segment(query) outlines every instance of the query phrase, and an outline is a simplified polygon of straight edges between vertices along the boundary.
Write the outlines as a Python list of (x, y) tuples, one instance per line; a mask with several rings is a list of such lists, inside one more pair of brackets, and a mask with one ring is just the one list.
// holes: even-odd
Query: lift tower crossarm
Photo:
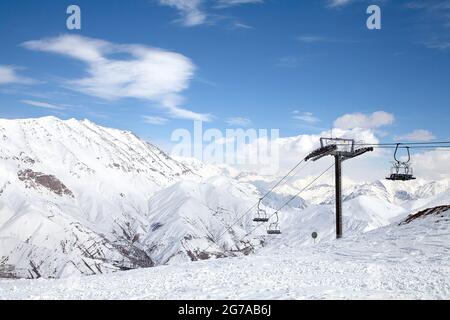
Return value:
[(305, 161), (308, 161), (312, 159), (314, 161), (316, 161), (324, 157), (329, 155), (333, 152), (337, 150), (337, 145), (328, 145), (315, 150), (308, 155), (305, 159)]
[(356, 157), (360, 156), (368, 152), (373, 152), (374, 150), (374, 148), (372, 147), (367, 147), (369, 148), (364, 148), (358, 149), (354, 151), (353, 155), (349, 156), (345, 156), (343, 157), (343, 161), (355, 158)]

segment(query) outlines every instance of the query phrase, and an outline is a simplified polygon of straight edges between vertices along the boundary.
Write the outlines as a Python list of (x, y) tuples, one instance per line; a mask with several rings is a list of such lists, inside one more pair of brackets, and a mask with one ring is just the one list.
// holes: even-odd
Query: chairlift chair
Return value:
[(276, 220), (270, 224), (267, 230), (267, 234), (272, 235), (276, 235), (281, 234), (281, 231), (279, 227), (279, 219), (278, 212), (275, 212)]
[(255, 222), (261, 222), (265, 223), (269, 221), (269, 218), (265, 209), (261, 209), (260, 207), (262, 200), (262, 198), (261, 198), (258, 203), (257, 210), (257, 214), (255, 218), (252, 220)]
[(396, 181), (409, 181), (417, 179), (414, 176), (413, 169), (410, 163), (411, 157), (410, 151), (410, 147), (406, 147), (408, 156), (408, 160), (406, 161), (402, 161), (398, 160), (397, 155), (400, 144), (397, 144), (397, 146), (394, 155), (395, 162), (393, 163), (393, 167), (391, 168), (391, 172), (390, 176), (386, 178), (387, 180)]

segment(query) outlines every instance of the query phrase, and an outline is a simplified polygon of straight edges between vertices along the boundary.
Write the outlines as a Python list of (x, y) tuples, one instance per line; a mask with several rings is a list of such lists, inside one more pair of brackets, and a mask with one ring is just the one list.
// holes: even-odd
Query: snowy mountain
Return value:
[[(319, 232), (318, 242), (331, 242), (334, 238), (335, 223), (334, 210), (334, 187), (331, 181), (325, 179), (299, 195), (279, 213), (282, 235), (268, 236), (265, 229), (268, 225), (253, 223), (255, 209), (249, 210), (277, 181), (276, 177), (259, 176), (255, 173), (240, 172), (231, 167), (205, 164), (195, 159), (171, 158), (155, 146), (142, 140), (130, 132), (101, 127), (87, 120), (79, 121), (74, 119), (63, 121), (53, 117), (25, 120), (0, 120), (0, 276), (35, 278), (39, 277), (56, 278), (77, 274), (87, 275), (167, 264), (177, 264), (212, 258), (243, 255), (273, 248), (304, 247), (313, 243), (311, 232)], [(395, 223), (415, 211), (433, 206), (449, 204), (450, 192), (448, 181), (430, 182), (419, 180), (409, 184), (380, 181), (360, 184), (344, 180), (344, 234), (351, 237)], [(271, 215), (284, 203), (307, 185), (310, 178), (296, 178), (282, 184), (262, 202), (262, 207)]]
[[(446, 179), (438, 181), (429, 181), (422, 179), (406, 182), (394, 182), (386, 180), (378, 180), (371, 182), (356, 183), (343, 177), (343, 195), (344, 201), (352, 200), (361, 196), (367, 196), (394, 204), (403, 205), (408, 201), (412, 201), (429, 198), (442, 193), (450, 189), (450, 179)], [(335, 200), (334, 177), (329, 177), (320, 181), (301, 193), (301, 198), (309, 205), (325, 205), (334, 204)], [(295, 195), (306, 187), (312, 179), (311, 177), (299, 178), (294, 177), (281, 185), (275, 192), (282, 195)], [(250, 177), (246, 175), (245, 179), (236, 178), (242, 181), (254, 184), (262, 191), (267, 190), (276, 183), (277, 179), (254, 175)]]
[[(147, 267), (168, 262), (176, 258), (182, 260), (195, 260), (208, 255), (195, 246), (205, 249), (211, 244), (210, 251), (217, 256), (224, 255), (224, 249), (212, 243), (211, 234), (224, 230), (222, 218), (214, 218), (218, 207), (222, 207), (232, 219), (252, 197), (251, 193), (227, 179), (197, 185), (201, 178), (184, 165), (168, 156), (156, 147), (145, 142), (129, 132), (100, 127), (89, 121), (68, 120), (64, 121), (51, 117), (31, 120), (0, 120), (0, 265), (15, 266), (14, 275), (21, 277), (61, 277), (72, 273), (93, 274), (140, 267)], [(236, 229), (236, 236), (225, 237), (227, 246), (233, 247), (233, 240), (240, 235)], [(230, 197), (214, 201), (205, 199), (217, 199), (226, 192)]]
[(242, 239), (252, 226), (252, 215), (247, 215), (238, 221), (239, 217), (257, 200), (257, 194), (254, 187), (240, 184), (225, 177), (213, 177), (201, 182), (182, 181), (158, 192), (150, 198), (149, 220), (153, 222), (152, 226), (153, 230), (148, 235), (144, 242), (152, 256), (158, 261), (164, 263), (206, 259), (212, 257), (224, 257), (226, 252), (238, 252), (246, 247), (236, 240)]

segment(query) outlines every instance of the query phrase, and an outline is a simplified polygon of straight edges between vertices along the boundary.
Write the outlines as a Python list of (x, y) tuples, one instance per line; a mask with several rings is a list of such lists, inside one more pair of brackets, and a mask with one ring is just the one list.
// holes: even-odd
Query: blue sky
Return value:
[[(163, 144), (170, 139), (170, 133), (177, 128), (192, 128), (192, 118), (207, 120), (204, 126), (222, 129), (232, 126), (249, 126), (259, 128), (279, 128), (282, 136), (319, 133), (339, 123), (344, 126), (361, 125), (377, 131), (382, 140), (391, 141), (399, 137), (414, 140), (449, 139), (450, 116), (450, 0), (366, 1), (362, 0), (314, 1), (282, 0), (204, 0), (56, 1), (6, 0), (0, 2), (0, 118), (23, 118), (53, 115), (62, 118), (87, 118), (102, 125), (131, 130), (144, 137)], [(66, 8), (71, 4), (80, 5), (82, 15), (82, 31), (69, 31), (66, 27)], [(366, 10), (369, 4), (378, 4), (382, 11), (382, 30), (368, 30), (366, 26)]]

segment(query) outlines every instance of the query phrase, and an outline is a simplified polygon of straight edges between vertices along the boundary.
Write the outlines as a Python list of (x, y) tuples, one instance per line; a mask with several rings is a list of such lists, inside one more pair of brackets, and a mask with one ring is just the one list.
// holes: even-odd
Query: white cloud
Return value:
[(397, 136), (395, 137), (395, 141), (402, 141), (421, 142), (428, 142), (433, 140), (436, 139), (435, 135), (431, 132), (427, 130), (419, 129), (404, 135)]
[(302, 35), (296, 37), (297, 41), (310, 44), (319, 43), (332, 43), (336, 44), (345, 43), (357, 43), (360, 41), (352, 39), (351, 40), (347, 39), (342, 39), (338, 38), (328, 37), (317, 35)]
[(447, 28), (450, 27), (450, 0), (416, 0), (414, 1), (408, 1), (404, 6), (409, 9), (420, 11), (420, 22), (416, 23), (428, 23), (427, 24), (438, 22), (444, 29), (439, 36), (436, 32), (433, 36), (429, 35), (429, 38), (421, 41), (417, 41), (416, 43), (423, 45), (430, 49), (434, 49), (443, 50), (450, 49), (450, 39), (448, 35)]
[(413, 167), (415, 171), (415, 175), (419, 178), (423, 178), (429, 180), (450, 179), (450, 168), (448, 164), (450, 163), (450, 152), (446, 149), (437, 149), (435, 150), (411, 155), (412, 157)]
[(383, 111), (378, 111), (371, 114), (356, 113), (344, 115), (335, 120), (334, 125), (336, 128), (345, 129), (361, 128), (364, 129), (375, 129), (392, 124), (396, 121), (394, 115)]
[(16, 71), (21, 68), (19, 68), (11, 66), (0, 65), (0, 85), (5, 84), (31, 84), (35, 83), (35, 81), (29, 78), (24, 77), (19, 75)]
[(44, 102), (29, 100), (21, 100), (22, 103), (32, 106), (36, 107), (49, 109), (54, 110), (65, 110), (65, 108), (61, 106)]
[(328, 7), (334, 8), (338, 7), (342, 7), (347, 5), (351, 3), (354, 0), (329, 0), (328, 3)]
[(207, 20), (207, 15), (201, 8), (204, 0), (159, 0), (160, 4), (172, 7), (178, 10), (181, 17), (181, 21), (183, 25), (188, 26), (194, 26), (204, 24)]
[[(303, 158), (316, 148), (320, 147), (320, 137), (331, 137), (329, 136), (354, 139), (359, 142), (374, 143), (378, 143), (379, 141), (372, 130), (362, 129), (346, 130), (336, 129), (332, 131), (325, 131), (318, 134), (306, 134), (289, 137), (279, 137), (275, 132), (275, 136), (270, 132), (265, 135), (260, 133), (259, 137), (252, 129), (250, 132), (244, 130), (242, 134), (247, 135), (253, 138), (245, 139), (244, 145), (240, 145), (234, 149), (236, 141), (232, 137), (225, 136), (220, 139), (214, 141), (213, 145), (223, 151), (224, 157), (218, 159), (214, 157), (210, 158), (207, 157), (202, 159), (207, 163), (213, 164), (218, 162), (229, 165), (241, 170), (246, 170), (264, 175), (275, 175), (284, 174)], [(311, 162), (306, 171), (302, 171), (302, 174), (316, 174), (322, 170), (334, 160), (330, 157), (318, 162)], [(361, 158), (365, 161), (374, 162), (380, 167), (379, 157), (384, 154), (384, 150), (377, 150)], [(375, 177), (383, 176), (385, 170), (389, 169), (389, 159), (386, 159)], [(358, 170), (358, 176), (367, 179), (367, 168), (364, 170)], [(237, 163), (229, 160), (234, 158), (242, 160)], [(209, 145), (203, 145), (204, 150), (211, 147)], [(227, 149), (231, 143), (231, 149)], [(352, 169), (352, 174), (356, 171)], [(376, 172), (371, 170), (371, 174)], [(248, 161), (251, 159), (255, 161)]]
[[(356, 128), (351, 130), (336, 129), (332, 131), (325, 131), (318, 134), (283, 137), (270, 141), (264, 137), (246, 145), (241, 150), (239, 154), (252, 158), (257, 157), (258, 147), (267, 144), (279, 151), (270, 159), (269, 164), (279, 164), (278, 169), (274, 173), (269, 165), (260, 163), (253, 165), (231, 165), (237, 169), (247, 170), (262, 175), (283, 175), (302, 159), (312, 151), (320, 146), (320, 137), (329, 137), (354, 139), (359, 143), (376, 144), (380, 142), (373, 130)], [(393, 154), (393, 149), (375, 149), (374, 151), (344, 163), (344, 179), (349, 179), (358, 182), (371, 182), (377, 180), (384, 180), (390, 171)], [(412, 165), (418, 178), (427, 180), (450, 179), (450, 168), (448, 164), (450, 160), (450, 151), (442, 149), (434, 151), (412, 154)], [(334, 162), (332, 157), (326, 157), (316, 162), (310, 162), (295, 174), (303, 177), (316, 176)], [(330, 179), (335, 171), (330, 171)]]
[(303, 36), (298, 36), (297, 39), (299, 41), (307, 43), (312, 43), (329, 42), (333, 40), (325, 37), (313, 35), (301, 35)]
[[(253, 158), (257, 156), (258, 148), (265, 143), (269, 144), (272, 151), (275, 148), (278, 152), (274, 154), (274, 158), (269, 161), (272, 165), (278, 164), (279, 169), (277, 174), (284, 174), (303, 158), (315, 149), (320, 147), (320, 137), (329, 137), (354, 139), (358, 142), (373, 143), (380, 143), (372, 130), (356, 128), (358, 129), (347, 130), (335, 129), (332, 131), (324, 131), (319, 134), (304, 134), (296, 136), (278, 138), (272, 141), (268, 141), (267, 138), (262, 138), (255, 142), (246, 146), (240, 153), (244, 155), (253, 154)], [(369, 153), (360, 159), (361, 166), (365, 166), (365, 170), (360, 168), (355, 168), (356, 162), (352, 162), (352, 168), (351, 172), (346, 172), (346, 176), (364, 181), (379, 178), (384, 175), (384, 171), (389, 165), (389, 159), (382, 163), (380, 161), (380, 157), (384, 155), (384, 150), (376, 150), (375, 152)], [(317, 162), (311, 162), (306, 168), (301, 171), (301, 175), (316, 175), (332, 163), (333, 159), (329, 157)], [(275, 174), (271, 172), (269, 166), (260, 164), (262, 165), (255, 167), (250, 167), (251, 171), (260, 173)], [(378, 170), (374, 170), (370, 172), (370, 177), (367, 173), (367, 164), (376, 166)]]
[(253, 27), (244, 23), (238, 22), (239, 21), (234, 21), (231, 28), (236, 29), (254, 29)]
[(320, 146), (320, 137), (328, 137), (352, 139), (358, 142), (371, 143), (378, 143), (379, 141), (372, 130), (368, 129), (355, 128), (350, 130), (335, 129), (331, 132), (330, 130), (324, 131), (319, 134), (310, 135), (306, 134), (292, 137), (283, 138), (279, 138), (277, 142), (282, 149), (286, 151), (286, 153), (290, 154), (297, 159), (301, 156), (306, 156), (307, 154)]
[(168, 121), (168, 119), (162, 117), (154, 116), (142, 116), (143, 119), (145, 123), (149, 124), (158, 125), (163, 125), (167, 123)]
[(406, 7), (410, 9), (420, 10), (424, 12), (422, 20), (424, 16), (429, 19), (440, 21), (444, 27), (450, 26), (450, 1), (446, 0), (417, 0), (415, 1), (410, 1), (405, 4), (405, 8)]
[(254, 4), (263, 3), (263, 0), (218, 0), (218, 6), (216, 7), (223, 8), (228, 7), (245, 4)]
[(294, 111), (294, 115), (293, 118), (300, 121), (305, 122), (309, 124), (315, 124), (321, 121), (320, 120), (320, 119), (316, 117), (313, 113), (309, 112), (303, 112), (301, 113), (297, 111)]
[(230, 126), (234, 126), (247, 127), (251, 125), (252, 123), (252, 121), (251, 120), (247, 118), (237, 117), (227, 118), (226, 123)]
[(450, 48), (450, 40), (446, 39), (433, 39), (421, 43), (430, 49), (434, 49), (445, 50)]
[[(328, 137), (354, 139), (358, 143), (376, 144), (380, 143), (377, 130), (370, 128), (363, 128), (341, 129), (337, 128), (332, 130), (327, 130), (317, 134), (304, 134), (296, 136), (275, 138), (271, 140), (270, 133), (267, 137), (261, 136), (255, 141), (245, 142), (244, 146), (238, 150), (237, 156), (246, 159), (258, 159), (256, 163), (251, 164), (244, 162), (240, 164), (223, 162), (237, 169), (250, 171), (258, 175), (280, 176), (288, 172), (291, 168), (312, 151), (320, 146), (320, 137)], [(390, 170), (394, 150), (390, 149), (376, 148), (373, 152), (367, 153), (360, 157), (344, 162), (344, 181), (351, 180), (358, 182), (384, 180)], [(448, 164), (450, 160), (450, 152), (446, 150), (412, 154), (412, 161), (417, 177), (427, 180), (450, 178), (450, 168)], [(310, 162), (300, 167), (302, 168), (294, 174), (299, 177), (315, 177), (333, 163), (332, 157), (327, 157), (316, 162)], [(214, 143), (223, 147), (224, 155), (228, 156), (225, 145), (234, 141), (225, 137)], [(320, 181), (323, 182), (333, 178), (333, 170)], [(270, 155), (260, 149), (270, 145)], [(203, 159), (208, 163), (217, 163), (208, 161), (208, 159)], [(297, 110), (294, 114), (301, 114)]]
[(169, 108), (169, 115), (173, 117), (173, 118), (191, 120), (202, 121), (207, 122), (212, 121), (213, 117), (211, 114), (202, 114), (198, 113), (185, 109), (173, 106)]
[[(201, 118), (207, 122), (209, 115), (204, 115), (179, 108), (179, 104), (183, 101), (180, 93), (189, 87), (189, 83), (193, 76), (195, 67), (191, 60), (181, 54), (141, 45), (125, 45), (112, 43), (107, 41), (74, 35), (64, 35), (59, 37), (25, 42), (23, 45), (28, 49), (59, 54), (79, 60), (85, 63), (88, 76), (80, 79), (66, 81), (66, 87), (93, 96), (108, 100), (115, 100), (123, 98), (134, 98), (156, 102), (167, 108), (172, 116), (189, 119), (197, 119)], [(113, 58), (113, 54), (124, 54), (123, 58)]]
[[(223, 18), (222, 16), (215, 14), (209, 14), (208, 9), (223, 9), (239, 5), (263, 3), (263, 0), (218, 0), (212, 1), (200, 0), (159, 0), (159, 4), (171, 7), (177, 10), (180, 16), (178, 22), (187, 27), (191, 27), (201, 25), (207, 23), (214, 23), (214, 19)], [(234, 22), (233, 27), (236, 28), (243, 28), (248, 29), (252, 27), (239, 22)], [(211, 5), (206, 9), (206, 4), (210, 4)], [(209, 19), (212, 15), (213, 19)], [(215, 4), (211, 4), (213, 1)]]

